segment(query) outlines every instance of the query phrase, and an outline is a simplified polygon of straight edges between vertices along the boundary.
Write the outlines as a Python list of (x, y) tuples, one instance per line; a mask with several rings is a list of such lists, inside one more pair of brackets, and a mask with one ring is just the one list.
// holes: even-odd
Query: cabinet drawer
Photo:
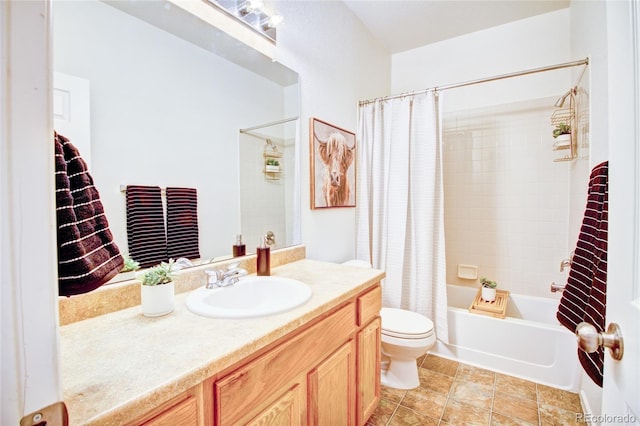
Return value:
[(203, 425), (204, 421), (202, 417), (204, 400), (203, 395), (203, 386), (200, 384), (156, 407), (133, 422), (126, 423), (126, 426), (195, 426)]
[(358, 304), (358, 325), (359, 327), (367, 323), (372, 319), (378, 316), (381, 309), (381, 287), (378, 283), (376, 287), (358, 298), (357, 302)]
[(217, 424), (222, 425), (233, 424), (248, 412), (269, 402), (270, 398), (280, 393), (282, 388), (292, 381), (301, 373), (309, 370), (348, 339), (353, 332), (356, 318), (354, 303), (349, 303), (339, 310), (296, 336), (284, 341), (280, 345), (264, 355), (249, 363), (215, 384), (216, 412)]

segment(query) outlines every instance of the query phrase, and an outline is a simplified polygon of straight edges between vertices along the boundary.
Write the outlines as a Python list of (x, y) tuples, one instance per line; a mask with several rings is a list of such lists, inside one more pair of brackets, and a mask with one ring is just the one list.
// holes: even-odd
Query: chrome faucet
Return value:
[(572, 262), (571, 261), (570, 259), (565, 259), (561, 261), (560, 266), (560, 272), (563, 272), (566, 267), (570, 267)]
[(248, 274), (248, 271), (239, 267), (239, 263), (234, 263), (229, 265), (226, 270), (221, 269), (213, 270), (206, 270), (207, 278), (206, 289), (213, 289), (217, 287), (223, 287), (232, 285), (238, 282), (240, 277)]

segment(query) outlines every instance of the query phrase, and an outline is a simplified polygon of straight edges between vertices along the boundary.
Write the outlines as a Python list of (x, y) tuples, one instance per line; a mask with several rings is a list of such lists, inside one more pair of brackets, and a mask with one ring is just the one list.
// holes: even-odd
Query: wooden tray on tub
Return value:
[(492, 302), (487, 302), (482, 299), (481, 294), (481, 290), (480, 288), (473, 302), (469, 308), (469, 312), (489, 316), (496, 318), (505, 318), (509, 296), (509, 291), (503, 290), (496, 290), (496, 299)]

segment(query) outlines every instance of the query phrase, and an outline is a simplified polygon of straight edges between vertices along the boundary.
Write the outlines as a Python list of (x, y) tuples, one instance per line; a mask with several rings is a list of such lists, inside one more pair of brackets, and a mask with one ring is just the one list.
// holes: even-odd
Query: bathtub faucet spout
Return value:
[(566, 286), (558, 285), (554, 282), (552, 282), (550, 288), (551, 293), (560, 292), (564, 291), (565, 287)]

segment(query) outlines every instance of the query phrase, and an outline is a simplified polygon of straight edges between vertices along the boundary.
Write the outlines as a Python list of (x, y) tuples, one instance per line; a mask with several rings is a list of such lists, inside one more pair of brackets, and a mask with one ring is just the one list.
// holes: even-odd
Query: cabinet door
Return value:
[(285, 337), (283, 342), (258, 358), (241, 366), (236, 370), (214, 384), (215, 401), (215, 423), (220, 426), (237, 425), (240, 420), (250, 416), (247, 420), (254, 418), (257, 413), (263, 413), (266, 406), (273, 407), (273, 397), (292, 387), (294, 383), (303, 383), (303, 395), (307, 395), (306, 387), (307, 373), (316, 367), (318, 363), (336, 350), (354, 334), (355, 324), (355, 303), (349, 303), (314, 325), (291, 338)]
[(358, 424), (363, 426), (375, 410), (378, 405), (380, 398), (380, 380), (381, 322), (380, 318), (376, 318), (358, 333)]
[(250, 426), (296, 426), (302, 424), (302, 409), (304, 401), (304, 395), (303, 386), (296, 384), (284, 393), (284, 394), (246, 424)]
[(350, 340), (309, 373), (308, 385), (309, 387), (308, 408), (309, 425), (330, 425), (334, 426), (355, 424), (355, 343)]

